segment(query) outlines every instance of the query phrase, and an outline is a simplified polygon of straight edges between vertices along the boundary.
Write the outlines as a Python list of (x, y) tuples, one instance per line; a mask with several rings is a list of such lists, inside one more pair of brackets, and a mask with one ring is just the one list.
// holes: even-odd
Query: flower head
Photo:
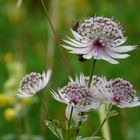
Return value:
[(75, 38), (76, 39), (69, 38), (68, 36), (69, 42), (68, 40), (64, 40), (68, 45), (63, 45), (63, 47), (71, 51), (70, 52), (70, 53), (77, 54), (79, 54), (81, 60), (86, 59), (90, 59), (92, 58), (97, 59), (101, 60), (100, 59), (110, 62), (108, 63), (116, 64), (119, 62), (114, 59), (121, 59), (126, 58), (130, 55), (126, 54), (121, 54), (135, 49), (135, 46), (119, 46), (122, 45), (126, 40), (126, 39), (123, 35), (122, 29), (119, 24), (116, 23), (112, 20), (108, 18), (100, 17), (96, 17), (94, 18), (85, 19), (85, 21), (78, 24), (77, 23), (75, 28), (73, 28), (72, 32)]
[(66, 113), (67, 118), (69, 118), (70, 114), (70, 108), (73, 107), (73, 117), (72, 115), (73, 120), (78, 120), (82, 119), (82, 120), (86, 118), (86, 116), (79, 116), (80, 112), (87, 112), (93, 109), (96, 109), (99, 105), (99, 103), (95, 101), (94, 100), (94, 95), (92, 91), (92, 89), (87, 86), (87, 81), (88, 79), (82, 74), (81, 74), (79, 79), (77, 76), (75, 80), (70, 79), (70, 81), (67, 85), (57, 91), (59, 92), (57, 93), (53, 91), (51, 93), (54, 99), (55, 99), (60, 102), (67, 104)]
[(32, 96), (45, 87), (49, 81), (51, 74), (51, 70), (48, 70), (47, 73), (43, 72), (42, 74), (34, 72), (31, 72), (29, 75), (28, 73), (25, 77), (24, 76), (20, 82), (20, 84), (18, 90), (19, 94), (18, 92), (18, 96), (23, 97), (28, 97)]
[(81, 73), (79, 80), (77, 76), (75, 81), (71, 79), (70, 78), (70, 82), (67, 85), (57, 91), (59, 92), (57, 93), (53, 91), (52, 94), (53, 98), (60, 102), (64, 103), (68, 105), (71, 105), (78, 108), (82, 111), (84, 111), (88, 110), (92, 108), (96, 108), (97, 107), (95, 102), (94, 101), (93, 95), (94, 95), (91, 89), (87, 86), (87, 82), (86, 77), (82, 74)]
[(122, 108), (127, 107), (132, 107), (140, 105), (140, 103), (138, 97), (136, 96), (136, 92), (133, 88), (133, 85), (128, 81), (124, 80), (121, 78), (116, 78), (116, 79), (109, 81), (109, 83), (107, 87), (109, 90), (108, 89), (109, 93), (109, 95), (108, 96), (111, 103), (118, 106)]

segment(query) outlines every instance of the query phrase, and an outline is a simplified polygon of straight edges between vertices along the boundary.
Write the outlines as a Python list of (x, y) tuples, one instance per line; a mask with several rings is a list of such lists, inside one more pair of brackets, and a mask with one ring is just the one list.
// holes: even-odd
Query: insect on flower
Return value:
[(80, 22), (74, 21), (73, 21), (72, 25), (72, 29), (77, 32), (79, 30), (77, 30), (80, 25)]
[(63, 47), (71, 51), (70, 52), (70, 53), (77, 54), (79, 54), (81, 59), (81, 60), (95, 58), (93, 59), (104, 60), (112, 64), (116, 64), (119, 62), (115, 59), (123, 59), (128, 57), (130, 55), (126, 54), (122, 54), (133, 50), (137, 46), (131, 46), (133, 45), (127, 46), (122, 46), (122, 44), (126, 41), (126, 37), (123, 36), (123, 32), (121, 26), (117, 23), (112, 20), (112, 19), (101, 17), (96, 17), (92, 18), (86, 19), (84, 21), (79, 23), (75, 23), (71, 30), (73, 35), (76, 38), (74, 39), (68, 37), (68, 40), (65, 40), (63, 41), (69, 45), (63, 45)]

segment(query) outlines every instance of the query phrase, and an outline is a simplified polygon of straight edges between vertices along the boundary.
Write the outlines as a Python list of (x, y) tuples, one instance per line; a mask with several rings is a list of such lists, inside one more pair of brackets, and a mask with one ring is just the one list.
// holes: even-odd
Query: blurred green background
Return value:
[[(40, 94), (44, 97), (44, 101), (54, 119), (58, 119), (62, 121), (65, 119), (64, 113), (65, 105), (58, 103), (51, 98), (49, 90), (56, 89), (66, 84), (68, 80), (68, 75), (64, 64), (61, 57), (60, 52), (53, 36), (46, 17), (39, 0), (0, 0), (0, 140), (47, 140), (56, 139), (43, 123), (46, 116), (37, 97), (33, 97), (32, 99), (23, 99), (23, 100), (16, 98), (18, 83), (21, 77), (28, 73), (33, 71), (40, 72), (49, 68), (53, 68), (53, 75), (48, 87), (43, 90)], [(140, 0), (44, 0), (52, 20), (58, 36), (61, 42), (67, 35), (71, 35), (70, 30), (73, 21), (80, 20), (86, 17), (99, 16), (103, 16), (111, 18), (113, 17), (115, 21), (119, 21), (126, 32), (125, 31), (125, 36), (129, 38), (125, 44), (138, 45), (137, 49), (130, 53), (131, 57), (120, 61), (120, 64), (116, 65), (112, 65), (102, 61), (98, 62), (95, 69), (95, 73), (98, 75), (106, 75), (108, 80), (115, 77), (121, 77), (127, 80), (131, 81), (137, 91), (137, 95), (140, 95), (140, 48), (139, 50), (140, 42)], [(140, 107), (135, 108), (119, 110), (121, 109), (115, 108), (119, 111), (119, 115), (110, 119), (109, 120), (110, 129), (112, 140), (140, 140)], [(90, 72), (91, 60), (89, 60), (84, 63), (79, 62), (77, 56), (70, 54), (65, 50), (64, 51), (74, 77), (81, 72), (88, 76)], [(97, 127), (99, 123), (98, 114), (95, 110), (95, 112), (91, 112), (88, 121), (84, 125), (80, 133), (84, 136), (89, 136)]]

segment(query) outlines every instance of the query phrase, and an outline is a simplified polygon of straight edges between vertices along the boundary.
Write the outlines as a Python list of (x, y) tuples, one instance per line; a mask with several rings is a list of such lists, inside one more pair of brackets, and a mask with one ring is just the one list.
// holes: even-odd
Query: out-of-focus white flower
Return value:
[(87, 82), (88, 82), (86, 78), (83, 74), (81, 74), (79, 80), (77, 76), (75, 80), (70, 79), (70, 81), (67, 85), (60, 89), (58, 89), (58, 93), (57, 93), (53, 91), (51, 93), (54, 99), (60, 102), (67, 104), (66, 112), (66, 116), (69, 120), (70, 114), (70, 110), (72, 106), (73, 108), (73, 114), (72, 116), (73, 120), (78, 121), (81, 119), (86, 118), (86, 116), (79, 116), (81, 112), (87, 112), (93, 109), (95, 109), (99, 106), (99, 102), (94, 101), (94, 93), (92, 92), (92, 88), (90, 88), (87, 86)]
[(98, 92), (94, 98), (100, 102), (105, 103), (112, 103), (112, 104), (117, 106), (121, 108), (132, 107), (139, 106), (140, 104), (139, 99), (136, 95), (136, 91), (133, 89), (133, 85), (128, 81), (124, 80), (121, 78), (111, 79), (113, 80), (107, 81), (105, 77), (101, 79), (99, 80), (101, 81), (97, 82), (96, 87), (93, 87), (98, 89)]
[(71, 30), (75, 39), (70, 38), (68, 37), (69, 40), (64, 40), (68, 45), (63, 45), (63, 47), (71, 51), (70, 52), (70, 53), (77, 54), (79, 54), (82, 60), (83, 59), (90, 59), (92, 58), (100, 60), (100, 59), (110, 62), (108, 63), (116, 64), (119, 62), (114, 59), (121, 59), (126, 58), (130, 55), (126, 54), (122, 54), (133, 50), (137, 46), (120, 46), (126, 41), (126, 37), (123, 36), (122, 28), (121, 28), (119, 24), (116, 23), (112, 20), (108, 18), (100, 17), (96, 17), (94, 18), (85, 19), (84, 22), (82, 22), (78, 24), (76, 24), (76, 27), (73, 27), (73, 30)]
[(18, 90), (19, 93), (18, 94), (19, 97), (28, 97), (32, 96), (45, 87), (49, 81), (49, 80), (51, 76), (51, 72), (52, 74), (51, 70), (49, 70), (45, 73), (44, 71), (42, 74), (34, 72), (31, 72), (29, 75), (28, 73), (25, 77), (24, 76), (20, 82)]
[[(81, 111), (80, 113), (79, 108), (73, 107), (72, 118), (75, 123), (76, 127), (77, 126), (79, 122), (83, 122), (82, 123), (86, 121), (88, 117), (88, 115), (84, 113), (81, 115)], [(68, 119), (70, 118), (72, 106), (68, 105), (66, 108), (65, 112), (67, 120)]]

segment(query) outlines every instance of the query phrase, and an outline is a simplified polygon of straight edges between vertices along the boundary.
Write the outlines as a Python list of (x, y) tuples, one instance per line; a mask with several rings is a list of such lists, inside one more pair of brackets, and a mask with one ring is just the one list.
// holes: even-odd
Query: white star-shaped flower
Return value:
[(19, 97), (28, 97), (32, 96), (45, 87), (48, 83), (51, 76), (51, 72), (52, 74), (51, 70), (49, 70), (45, 73), (44, 71), (42, 74), (34, 72), (31, 72), (29, 75), (28, 73), (25, 77), (24, 76), (20, 82), (18, 90), (19, 93), (18, 94)]
[(73, 113), (72, 117), (75, 122), (78, 122), (82, 120), (82, 121), (86, 120), (87, 116), (85, 114), (81, 116), (80, 115), (81, 112), (87, 112), (94, 109), (98, 108), (100, 104), (100, 102), (96, 101), (94, 98), (94, 93), (91, 85), (91, 88), (88, 87), (88, 78), (86, 78), (82, 73), (79, 78), (77, 76), (75, 80), (72, 80), (70, 77), (70, 81), (67, 85), (60, 89), (59, 88), (57, 93), (54, 91), (51, 92), (53, 98), (58, 101), (66, 104), (67, 106), (65, 113), (66, 113), (66, 116), (69, 120), (71, 107), (73, 107)]
[(128, 81), (124, 80), (121, 78), (116, 78), (109, 81), (107, 81), (105, 77), (101, 77), (99, 81), (93, 84), (94, 90), (97, 91), (94, 97), (96, 100), (97, 101), (103, 104), (106, 103), (110, 103), (117, 106), (121, 108), (132, 107), (139, 106), (140, 104), (139, 98), (136, 95), (136, 91), (134, 89), (132, 84)]
[(106, 98), (113, 104), (121, 108), (132, 107), (139, 106), (140, 104), (139, 98), (136, 95), (136, 91), (134, 89), (132, 84), (128, 81), (124, 80), (121, 78), (116, 78), (114, 79), (109, 81), (107, 86), (106, 86), (108, 90), (108, 94), (106, 94)]
[(62, 46), (70, 51), (70, 53), (81, 55), (80, 56), (80, 58), (81, 60), (86, 59), (90, 59), (92, 58), (100, 60), (104, 60), (110, 63), (115, 64), (120, 63), (115, 59), (123, 59), (128, 57), (129, 55), (125, 53), (133, 50), (137, 47), (135, 46), (129, 45), (131, 46), (122, 46), (122, 44), (126, 41), (126, 37), (123, 36), (122, 28), (121, 28), (119, 24), (108, 18), (100, 17), (97, 17), (93, 18), (85, 19), (84, 22), (82, 22), (78, 24), (71, 30), (74, 37), (74, 39), (68, 37), (68, 40), (65, 40), (63, 41), (69, 45), (64, 45)]

